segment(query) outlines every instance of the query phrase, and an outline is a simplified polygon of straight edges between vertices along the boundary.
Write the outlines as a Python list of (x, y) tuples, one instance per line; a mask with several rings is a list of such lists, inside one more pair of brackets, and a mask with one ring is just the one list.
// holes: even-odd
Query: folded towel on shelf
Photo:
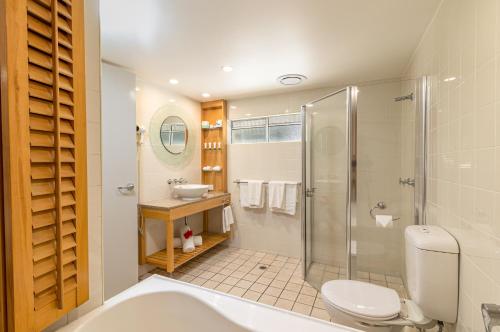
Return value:
[[(178, 249), (182, 248), (182, 242), (180, 237), (174, 237), (174, 248)], [(197, 235), (193, 237), (193, 239), (195, 246), (199, 246), (202, 245), (202, 237), (201, 235)]]
[(262, 208), (264, 205), (264, 197), (262, 192), (263, 190), (263, 181), (259, 180), (242, 180), (240, 184), (240, 203), (241, 207), (248, 208)]
[(279, 208), (275, 207), (271, 208), (271, 211), (291, 215), (295, 215), (296, 213), (297, 200), (298, 186), (298, 182), (292, 182), (288, 181), (284, 183), (284, 200), (282, 206)]
[(270, 181), (268, 185), (268, 204), (270, 209), (283, 209), (284, 207), (285, 189), (285, 182), (283, 181)]
[(225, 233), (229, 231), (230, 231), (230, 227), (233, 223), (234, 225), (234, 219), (231, 206), (228, 206), (224, 208), (222, 212), (222, 232)]
[(194, 251), (195, 249), (194, 238), (193, 233), (189, 226), (188, 225), (184, 225), (180, 230), (180, 236), (182, 244), (182, 250), (184, 253), (188, 253)]

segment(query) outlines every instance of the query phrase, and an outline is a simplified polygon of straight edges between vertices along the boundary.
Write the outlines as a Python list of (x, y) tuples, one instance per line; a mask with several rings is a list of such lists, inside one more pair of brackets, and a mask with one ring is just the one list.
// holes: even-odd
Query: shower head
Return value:
[(412, 102), (414, 95), (412, 92), (411, 94), (407, 95), (394, 98), (395, 102), (396, 102), (407, 100), (411, 100)]

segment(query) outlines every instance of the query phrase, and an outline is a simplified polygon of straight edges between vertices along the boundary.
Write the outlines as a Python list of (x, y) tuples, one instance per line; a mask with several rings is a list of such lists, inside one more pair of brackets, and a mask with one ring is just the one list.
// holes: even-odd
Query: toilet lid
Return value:
[(401, 309), (401, 305), (399, 297), (396, 291), (392, 289), (364, 282), (352, 280), (331, 280), (322, 285), (321, 291), (323, 300), (340, 310), (353, 315), (376, 320), (388, 320), (396, 317), (399, 313)]

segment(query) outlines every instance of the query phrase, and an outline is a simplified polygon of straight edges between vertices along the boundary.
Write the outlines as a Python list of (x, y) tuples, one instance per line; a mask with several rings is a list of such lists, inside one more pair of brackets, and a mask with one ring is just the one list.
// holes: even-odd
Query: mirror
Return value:
[(188, 139), (188, 132), (186, 123), (180, 117), (176, 116), (169, 116), (164, 119), (161, 125), (160, 130), (160, 139), (163, 146), (167, 151), (173, 154), (180, 154), (185, 151)]

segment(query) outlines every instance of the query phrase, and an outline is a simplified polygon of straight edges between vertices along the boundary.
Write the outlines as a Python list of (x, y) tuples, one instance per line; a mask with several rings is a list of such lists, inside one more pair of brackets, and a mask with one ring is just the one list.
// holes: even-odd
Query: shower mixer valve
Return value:
[(403, 178), (399, 178), (399, 184), (402, 185), (408, 185), (414, 187), (415, 185), (415, 179), (408, 178), (404, 179)]

